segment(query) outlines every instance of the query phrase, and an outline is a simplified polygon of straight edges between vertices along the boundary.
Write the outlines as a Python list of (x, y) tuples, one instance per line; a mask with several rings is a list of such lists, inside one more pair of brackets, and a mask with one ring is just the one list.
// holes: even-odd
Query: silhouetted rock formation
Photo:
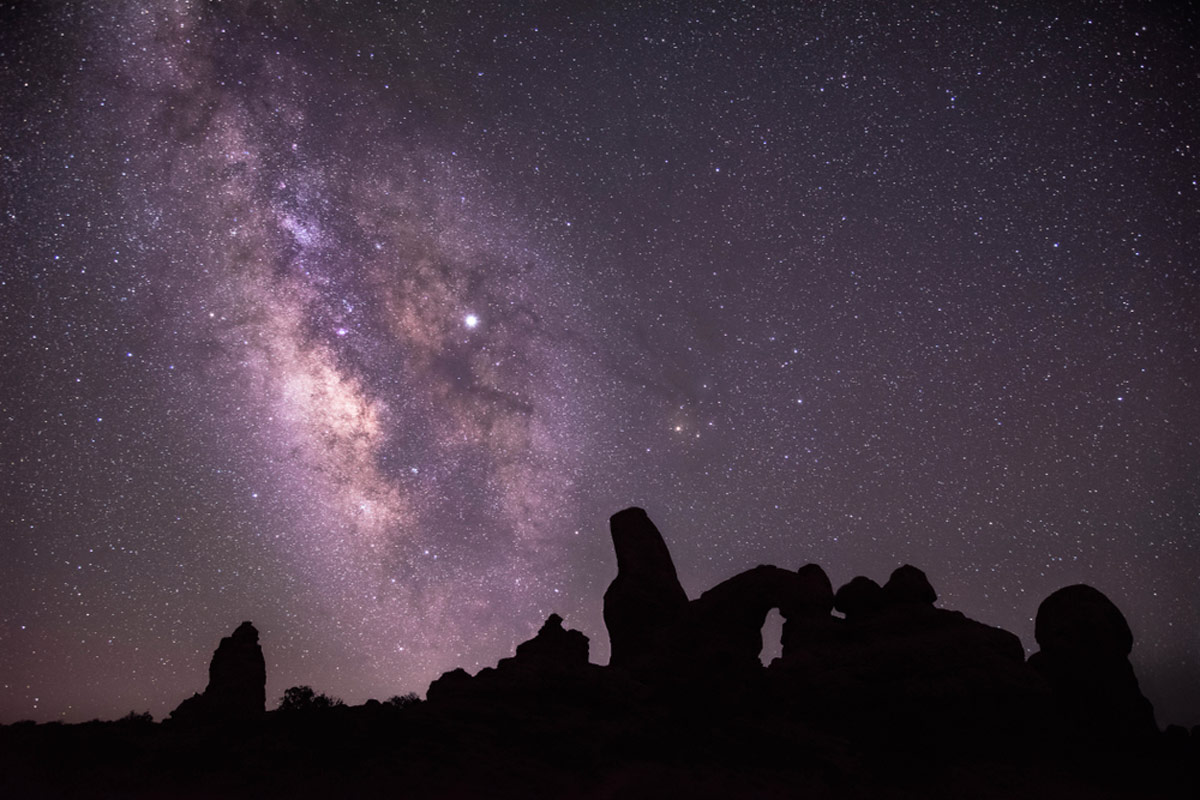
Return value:
[(589, 639), (577, 629), (566, 630), (562, 627), (563, 619), (557, 613), (552, 613), (534, 638), (518, 645), (516, 649), (516, 659), (522, 663), (553, 669), (582, 668), (588, 664), (589, 650)]
[(846, 616), (847, 620), (858, 620), (878, 612), (883, 607), (885, 600), (881, 587), (872, 579), (862, 576), (857, 576), (847, 584), (839, 588), (835, 596), (835, 608)]
[(465, 670), (461, 668), (456, 668), (443, 674), (433, 681), (427, 689), (426, 695), (428, 702), (438, 702), (455, 701), (469, 691), (472, 685), (472, 676)]
[[(856, 577), (834, 594), (826, 573), (815, 564), (793, 572), (766, 564), (732, 577), (687, 603), (664, 540), (641, 509), (628, 509), (612, 517), (613, 541), (617, 551), (618, 575), (605, 596), (605, 616), (613, 643), (613, 665), (676, 701), (739, 702), (762, 691), (800, 716), (842, 731), (873, 730), (880, 735), (955, 736), (965, 730), (985, 736), (1045, 730), (1050, 702), (1045, 682), (1025, 664), (1023, 648), (1015, 635), (933, 606), (937, 595), (924, 572), (908, 564), (896, 569), (884, 588), (868, 577)], [(773, 607), (785, 618), (782, 657), (774, 661), (766, 678), (760, 661), (762, 624)], [(833, 606), (845, 615), (845, 620), (831, 616)]]
[(245, 621), (230, 636), (222, 639), (210, 663), (208, 684), (203, 694), (196, 694), (184, 701), (171, 713), (171, 720), (179, 722), (213, 722), (242, 720), (262, 715), (265, 710), (265, 663), (257, 631), (250, 621)]
[(937, 595), (924, 572), (917, 568), (910, 565), (904, 565), (894, 570), (883, 589), (886, 602), (893, 605), (897, 604), (912, 603), (931, 605), (937, 600)]
[(758, 674), (763, 669), (759, 657), (763, 647), (762, 630), (767, 614), (773, 609), (780, 609), (785, 618), (800, 607), (804, 587), (796, 573), (773, 566), (761, 565), (729, 579), (706, 591), (688, 606), (684, 655), (694, 671), (703, 671), (710, 681), (728, 681), (741, 680)]
[[(895, 570), (883, 588), (867, 577), (854, 578), (835, 595), (822, 568), (811, 563), (796, 571), (761, 565), (722, 582), (689, 603), (680, 586), (666, 544), (642, 511), (633, 508), (612, 518), (620, 574), (606, 596), (606, 617), (622, 645), (620, 667), (588, 663), (589, 639), (552, 613), (537, 633), (491, 669), (448, 671), (429, 686), (427, 703), (407, 695), (351, 708), (299, 685), (288, 690), (279, 710), (263, 714), (263, 656), (249, 622), (223, 641), (211, 661), (209, 688), (182, 704), (172, 717), (211, 724), (157, 726), (138, 714), (114, 723), (0, 726), (0, 797), (321, 797), (338, 796), (473, 797), (779, 797), (864, 798), (1054, 797), (1169, 798), (1197, 796), (1200, 731), (1173, 727), (1158, 737), (1127, 660), (1133, 640), (1123, 616), (1102, 594), (1085, 586), (1069, 587), (1047, 598), (1037, 617), (1038, 654), (1027, 664), (1016, 636), (935, 606), (936, 594), (926, 575), (908, 564)], [(758, 660), (764, 617), (772, 607), (784, 615), (783, 655), (765, 669)], [(257, 724), (227, 724), (254, 715)]]
[(837, 607), (847, 618), (813, 617), (785, 625), (785, 655), (771, 664), (772, 689), (779, 701), (820, 725), (861, 737), (866, 731), (881, 739), (892, 737), (950, 739), (967, 735), (977, 740), (1006, 735), (1026, 735), (1046, 728), (1048, 694), (1041, 680), (1024, 664), (1024, 652), (1016, 635), (973, 621), (958, 612), (935, 608), (931, 601), (937, 596), (922, 571), (907, 565), (896, 570), (884, 589), (868, 577), (857, 577), (837, 591)]
[(609, 633), (611, 649), (610, 666), (641, 675), (651, 674), (663, 658), (671, 658), (688, 602), (687, 596), (679, 582), (669, 551), (659, 532), (642, 508), (628, 508), (610, 517), (610, 530), (617, 559), (618, 573), (604, 595), (603, 616)]
[(786, 611), (780, 610), (785, 620), (781, 633), (782, 658), (798, 657), (808, 639), (813, 638), (819, 641), (825, 639), (841, 620), (834, 619), (831, 615), (835, 602), (832, 584), (824, 570), (818, 565), (809, 563), (797, 571), (797, 591), (792, 607)]
[(447, 672), (431, 683), (426, 698), (435, 705), (459, 706), (485, 699), (489, 702), (516, 704), (542, 704), (555, 702), (564, 697), (578, 699), (603, 691), (602, 668), (588, 662), (589, 644), (587, 637), (579, 631), (562, 627), (562, 617), (552, 613), (535, 637), (518, 645), (515, 656), (500, 660), (495, 668), (485, 668), (473, 677), (460, 668)]
[(1041, 649), (1051, 653), (1074, 653), (1090, 658), (1125, 658), (1131, 653), (1133, 642), (1132, 633), (1121, 611), (1100, 591), (1086, 584), (1077, 584), (1057, 590), (1044, 600), (1039, 607), (1035, 623), (1035, 637)]
[(788, 619), (798, 616), (828, 616), (835, 606), (835, 597), (831, 582), (823, 568), (816, 564), (810, 563), (800, 568), (797, 572), (798, 591), (795, 607), (788, 613)]
[(1088, 585), (1078, 584), (1055, 591), (1039, 607), (1035, 625), (1035, 636), (1041, 650), (1030, 657), (1029, 664), (1046, 679), (1052, 690), (1060, 712), (1079, 729), (1075, 733), (1099, 741), (1118, 742), (1157, 733), (1152, 706), (1141, 693), (1128, 656), (1132, 649), (1133, 636), (1122, 613), (1104, 594)]

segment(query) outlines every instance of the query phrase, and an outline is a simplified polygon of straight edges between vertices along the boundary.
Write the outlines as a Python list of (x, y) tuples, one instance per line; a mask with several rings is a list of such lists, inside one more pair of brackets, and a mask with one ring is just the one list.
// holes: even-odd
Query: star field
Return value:
[(608, 661), (600, 598), (615, 571), (606, 518), (628, 504), (645, 506), (665, 535), (690, 596), (753, 565), (821, 563), (838, 586), (859, 573), (881, 580), (903, 562), (924, 568), (945, 606), (1015, 632), (1032, 652), (1035, 609), (1056, 588), (1084, 581), (1123, 609), (1136, 637), (1133, 662), (1161, 723), (1200, 723), (1200, 457), (1197, 129), (1196, 14), (1175, 5), (923, 3), (905, 10), (840, 3), (534, 5), (481, 3), (176, 2), (7, 3), (0, 7), (0, 331), (0, 542), (0, 721), (108, 718), (147, 708), (159, 718), (204, 684), (211, 649), (245, 618), (262, 631), (270, 701), (300, 683), (354, 702), (423, 689), (444, 670), (494, 665), (555, 611), (591, 638), (592, 661)]

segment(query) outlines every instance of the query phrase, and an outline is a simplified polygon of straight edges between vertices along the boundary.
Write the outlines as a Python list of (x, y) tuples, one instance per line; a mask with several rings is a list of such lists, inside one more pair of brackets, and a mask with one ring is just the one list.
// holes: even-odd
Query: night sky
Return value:
[(1200, 365), (1197, 13), (1178, 3), (919, 3), (907, 10), (866, 3), (552, 3), (20, 2), (0, 12), (0, 721), (109, 718), (147, 709), (160, 718), (205, 683), (212, 649), (245, 618), (261, 629), (271, 708), (286, 687), (302, 683), (352, 702), (423, 690), (444, 670), (494, 665), (555, 611), (590, 637), (593, 662), (609, 659), (600, 598), (616, 571), (606, 518), (631, 503), (645, 507), (663, 532), (690, 596), (756, 564), (822, 564), (837, 587), (859, 573), (882, 582), (902, 562), (924, 568), (946, 607), (1015, 632), (1031, 652), (1037, 604), (1058, 587), (1086, 581), (1122, 608), (1135, 634), (1134, 664), (1161, 723), (1200, 724)]

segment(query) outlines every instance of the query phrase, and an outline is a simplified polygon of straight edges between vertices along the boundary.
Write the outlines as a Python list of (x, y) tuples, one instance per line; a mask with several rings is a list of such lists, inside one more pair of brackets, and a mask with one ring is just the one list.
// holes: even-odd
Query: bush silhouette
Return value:
[(324, 694), (316, 694), (312, 687), (305, 685), (290, 687), (285, 691), (278, 707), (280, 711), (291, 713), (296, 712), (306, 712), (344, 706), (344, 702), (337, 698), (332, 698)]
[(403, 695), (396, 695), (389, 698), (383, 702), (385, 706), (396, 709), (402, 709), (411, 707), (419, 704), (424, 701), (413, 691)]

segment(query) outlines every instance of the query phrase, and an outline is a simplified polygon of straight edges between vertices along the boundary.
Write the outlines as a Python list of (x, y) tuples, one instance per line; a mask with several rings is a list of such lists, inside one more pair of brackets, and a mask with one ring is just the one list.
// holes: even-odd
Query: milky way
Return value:
[(446, 669), (494, 664), (555, 610), (590, 637), (594, 662), (608, 660), (599, 602), (615, 570), (605, 520), (624, 505), (643, 504), (662, 528), (690, 594), (758, 563), (822, 563), (837, 585), (860, 573), (882, 580), (902, 562), (925, 568), (946, 606), (1016, 632), (1030, 650), (1037, 603), (1064, 584), (1091, 582), (1123, 608), (1138, 639), (1133, 658), (1161, 722), (1200, 722), (1198, 490), (1196, 60), (1193, 16), (1101, 6), (999, 10), (946, 2), (915, 11), (870, 13), (840, 5), (609, 6), (602, 12), (465, 3), (453, 8), (279, 1), (260, 3), (12, 3), (2, 13), (4, 260), (0, 274), (4, 560), (0, 567), (0, 720), (109, 717), (148, 708), (159, 717), (204, 684), (208, 653), (244, 618), (262, 630), (271, 698), (299, 683), (354, 701), (418, 690)]

